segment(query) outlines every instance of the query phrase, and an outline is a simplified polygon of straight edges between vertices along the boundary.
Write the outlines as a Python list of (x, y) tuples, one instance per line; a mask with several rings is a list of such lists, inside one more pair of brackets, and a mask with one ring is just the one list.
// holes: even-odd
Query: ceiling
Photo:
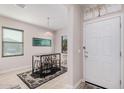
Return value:
[[(65, 6), (61, 4), (25, 4), (27, 5), (23, 8), (22, 8), (15, 4), (1, 4), (0, 7), (0, 15), (5, 16), (16, 19), (17, 20), (23, 21), (26, 22), (37, 25), (39, 26), (48, 28), (53, 30), (57, 30), (61, 29), (67, 25), (66, 22), (67, 24), (67, 10)], [(49, 21), (48, 23), (48, 17), (50, 17)], [(48, 25), (49, 22), (49, 26)]]

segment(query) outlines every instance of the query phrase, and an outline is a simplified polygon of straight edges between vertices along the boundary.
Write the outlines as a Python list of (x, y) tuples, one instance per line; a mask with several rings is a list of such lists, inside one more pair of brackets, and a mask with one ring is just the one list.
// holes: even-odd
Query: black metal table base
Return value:
[(56, 53), (54, 54), (40, 55), (36, 55), (32, 56), (32, 75), (35, 77), (42, 77), (40, 78), (50, 75), (57, 73), (56, 72), (61, 70), (61, 54), (60, 53)]

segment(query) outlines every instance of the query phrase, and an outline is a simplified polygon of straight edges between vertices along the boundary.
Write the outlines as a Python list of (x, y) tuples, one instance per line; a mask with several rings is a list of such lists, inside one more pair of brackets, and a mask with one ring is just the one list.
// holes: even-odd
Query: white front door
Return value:
[(86, 81), (87, 81), (94, 84), (107, 88), (120, 88), (120, 69), (121, 71), (120, 64), (120, 17), (116, 17), (112, 18), (87, 24), (85, 26), (85, 43), (86, 49), (84, 50), (85, 54), (85, 77)]

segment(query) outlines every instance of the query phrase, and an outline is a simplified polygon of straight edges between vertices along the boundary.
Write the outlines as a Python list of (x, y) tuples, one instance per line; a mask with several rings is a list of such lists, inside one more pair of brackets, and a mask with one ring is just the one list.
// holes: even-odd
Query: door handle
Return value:
[(86, 49), (85, 45), (84, 47), (83, 45), (83, 49)]
[(86, 54), (88, 54), (88, 51), (85, 51)]
[(85, 55), (86, 59), (88, 56), (89, 55)]

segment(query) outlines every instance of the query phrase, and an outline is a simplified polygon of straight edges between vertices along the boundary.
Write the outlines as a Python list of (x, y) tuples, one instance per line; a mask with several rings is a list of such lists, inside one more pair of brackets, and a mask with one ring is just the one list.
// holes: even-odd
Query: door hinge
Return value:
[(120, 86), (122, 82), (121, 81), (120, 79)]
[(120, 51), (120, 56), (122, 56), (122, 53)]
[(120, 24), (120, 29), (121, 27), (121, 22)]

